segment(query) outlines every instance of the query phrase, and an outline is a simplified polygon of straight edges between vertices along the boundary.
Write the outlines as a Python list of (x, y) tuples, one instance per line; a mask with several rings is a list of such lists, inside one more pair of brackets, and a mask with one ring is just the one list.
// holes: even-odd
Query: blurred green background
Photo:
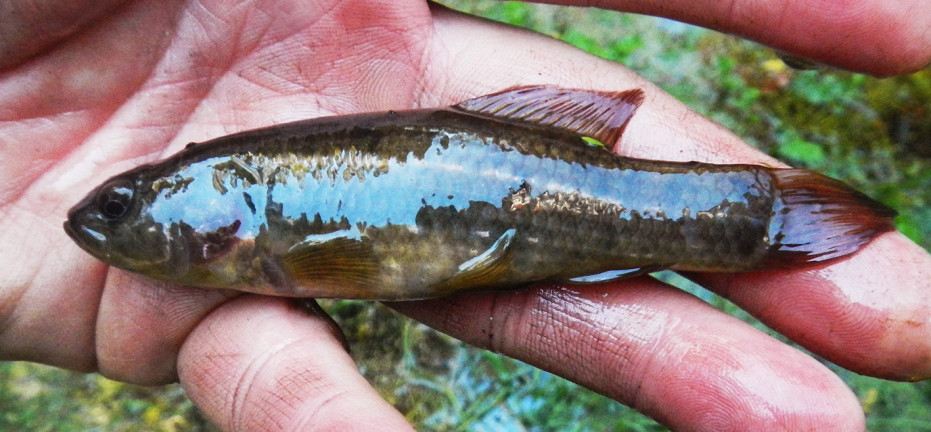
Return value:
[[(795, 166), (816, 170), (840, 179), (899, 210), (898, 228), (927, 249), (931, 244), (931, 206), (927, 206), (931, 190), (931, 70), (884, 80), (832, 70), (798, 71), (789, 68), (769, 49), (725, 35), (661, 19), (589, 9), (506, 2), (443, 0), (453, 8), (531, 29), (560, 39), (596, 55), (625, 64), (703, 114), (728, 127), (751, 144)], [(348, 301), (329, 301), (322, 304), (339, 321), (352, 345), (354, 356), (367, 379), (420, 430), (525, 431), (660, 431), (666, 429), (625, 406), (514, 360), (472, 348), (403, 317), (378, 304)], [(145, 388), (27, 363), (0, 363), (0, 430), (58, 431), (91, 430), (216, 431), (195, 409), (179, 386)], [(931, 383), (891, 383), (861, 376), (829, 364), (860, 397), (871, 431), (931, 431)], [(782, 339), (724, 300), (671, 274), (663, 275), (668, 281)]]

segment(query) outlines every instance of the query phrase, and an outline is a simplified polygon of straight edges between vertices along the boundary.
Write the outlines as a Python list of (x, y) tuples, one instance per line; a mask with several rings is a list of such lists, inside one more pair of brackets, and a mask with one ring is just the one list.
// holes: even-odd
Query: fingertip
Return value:
[[(803, 40), (833, 64), (849, 70), (868, 73), (880, 78), (917, 72), (931, 64), (931, 33), (927, 24), (931, 17), (931, 13), (922, 0), (907, 0), (893, 3), (874, 0), (824, 0), (819, 3), (824, 6), (825, 10), (814, 9), (821, 14), (814, 17), (824, 21), (816, 24), (835, 33), (836, 44), (825, 43), (817, 38)], [(806, 2), (801, 2), (802, 7), (810, 7)]]
[(364, 425), (377, 425), (380, 430), (412, 430), (404, 418), (378, 395), (361, 376), (353, 362), (325, 321), (308, 313), (289, 300), (248, 295), (222, 305), (196, 327), (181, 349), (178, 366), (181, 382), (191, 398), (202, 410), (208, 418), (224, 430), (352, 430)]
[(820, 268), (802, 269), (790, 272), (765, 272), (742, 275), (690, 275), (695, 279), (724, 296), (763, 321), (772, 328), (834, 363), (858, 373), (886, 379), (914, 381), (931, 377), (931, 298), (927, 294), (927, 282), (931, 277), (931, 255), (898, 233), (888, 233), (877, 238), (861, 251), (848, 258)]
[(688, 351), (668, 354), (676, 358), (663, 367), (650, 369), (642, 379), (657, 381), (649, 386), (637, 403), (644, 411), (675, 430), (688, 429), (731, 431), (770, 430), (831, 430), (856, 431), (865, 429), (865, 417), (858, 400), (839, 378), (813, 359), (774, 340), (761, 341), (749, 332), (744, 335), (731, 335), (726, 345), (718, 345), (710, 337), (695, 337)]
[(741, 36), (798, 56), (848, 70), (882, 76), (905, 74), (919, 71), (931, 62), (931, 35), (926, 24), (931, 15), (922, 0), (909, 0), (894, 2), (875, 0), (783, 0), (767, 2), (745, 1), (718, 2), (708, 1), (697, 6), (694, 1), (653, 1), (601, 0), (595, 2), (595, 6), (665, 17)]
[(850, 305), (850, 321), (861, 324), (864, 332), (850, 334), (843, 349), (858, 353), (854, 371), (886, 379), (913, 381), (931, 378), (931, 298), (928, 294), (928, 282), (931, 278), (931, 255), (900, 233), (892, 232), (877, 238), (862, 253), (816, 272), (814, 276), (825, 281), (837, 291), (840, 300)]
[(159, 385), (177, 381), (177, 356), (181, 345), (190, 332), (209, 311), (238, 293), (228, 291), (196, 289), (167, 284), (117, 270), (111, 269), (108, 275), (97, 318), (96, 335), (96, 353), (99, 372), (108, 378), (143, 385)]

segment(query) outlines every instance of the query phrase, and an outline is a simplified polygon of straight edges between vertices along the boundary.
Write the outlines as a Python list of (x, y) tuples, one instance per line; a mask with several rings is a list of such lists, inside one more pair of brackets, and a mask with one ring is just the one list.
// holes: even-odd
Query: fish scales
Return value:
[[(286, 296), (416, 300), (465, 290), (515, 286), (543, 279), (583, 283), (624, 277), (662, 268), (702, 271), (743, 271), (843, 256), (889, 227), (889, 210), (830, 179), (808, 172), (798, 178), (787, 175), (799, 170), (779, 170), (762, 166), (667, 162), (625, 158), (583, 140), (584, 136), (616, 140), (633, 111), (620, 120), (602, 119), (611, 127), (555, 127), (564, 117), (530, 119), (508, 112), (512, 98), (502, 102), (492, 95), (446, 109), (409, 111), (315, 119), (241, 133), (194, 145), (158, 164), (139, 167), (108, 181), (72, 210), (65, 229), (89, 252), (109, 263), (161, 279), (189, 285), (226, 288)], [(811, 194), (784, 185), (805, 180), (808, 189), (848, 194), (843, 211), (873, 212), (853, 222), (863, 231), (840, 250), (808, 250), (794, 238), (815, 244), (818, 224), (837, 215), (823, 213), (824, 203), (809, 204)], [(628, 93), (610, 97), (615, 105), (638, 104)], [(578, 102), (579, 94), (571, 93), (568, 103)], [(471, 102), (489, 103), (490, 107), (476, 108)], [(539, 89), (552, 99), (552, 87)]]

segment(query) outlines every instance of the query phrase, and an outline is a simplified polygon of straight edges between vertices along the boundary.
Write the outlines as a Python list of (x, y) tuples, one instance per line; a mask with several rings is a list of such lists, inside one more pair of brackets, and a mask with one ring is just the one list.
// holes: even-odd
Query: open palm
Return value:
[[(649, 96), (618, 147), (628, 155), (661, 159), (775, 163), (627, 70), (544, 37), (467, 17), (418, 0), (382, 2), (351, 1), (155, 2), (115, 1), (73, 2), (44, 11), (26, 1), (9, 3), (11, 22), (0, 35), (0, 169), (6, 176), (0, 192), (0, 358), (31, 360), (147, 385), (181, 380), (194, 401), (222, 428), (244, 430), (355, 426), (388, 430), (409, 428), (403, 418), (369, 388), (324, 321), (303, 312), (285, 300), (165, 285), (117, 271), (91, 258), (69, 240), (60, 226), (69, 207), (108, 176), (180, 150), (186, 143), (271, 124), (324, 115), (446, 105), (511, 86), (542, 83), (612, 90), (643, 87)], [(788, 429), (863, 426), (855, 397), (821, 364), (685, 294), (648, 279), (576, 289), (545, 285), (523, 291), (394, 304), (395, 308), (473, 344), (499, 351), (552, 371), (640, 409), (672, 427), (701, 428), (724, 424), (748, 430), (781, 425)], [(925, 294), (931, 268), (929, 255), (897, 233), (882, 236), (854, 258), (823, 268), (768, 274), (694, 276), (814, 352), (854, 371), (894, 379), (919, 379), (931, 376), (931, 299)], [(794, 40), (798, 32), (784, 38), (767, 33), (767, 42), (842, 65), (888, 74), (919, 67), (931, 54), (907, 45), (880, 63), (881, 50), (845, 54)], [(691, 16), (674, 8), (665, 13), (748, 34), (754, 31), (720, 17)]]

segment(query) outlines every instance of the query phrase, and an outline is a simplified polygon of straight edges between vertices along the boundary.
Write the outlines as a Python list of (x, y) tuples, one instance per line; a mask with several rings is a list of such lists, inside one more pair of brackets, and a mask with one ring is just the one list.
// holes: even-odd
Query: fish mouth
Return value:
[(76, 230), (71, 226), (71, 222), (70, 220), (66, 220), (63, 224), (63, 228), (67, 235), (73, 239), (71, 240), (78, 240)]
[(102, 252), (102, 247), (106, 241), (106, 237), (101, 233), (91, 229), (79, 221), (72, 215), (63, 224), (64, 231), (80, 248), (97, 258), (103, 260), (107, 260), (108, 254)]

